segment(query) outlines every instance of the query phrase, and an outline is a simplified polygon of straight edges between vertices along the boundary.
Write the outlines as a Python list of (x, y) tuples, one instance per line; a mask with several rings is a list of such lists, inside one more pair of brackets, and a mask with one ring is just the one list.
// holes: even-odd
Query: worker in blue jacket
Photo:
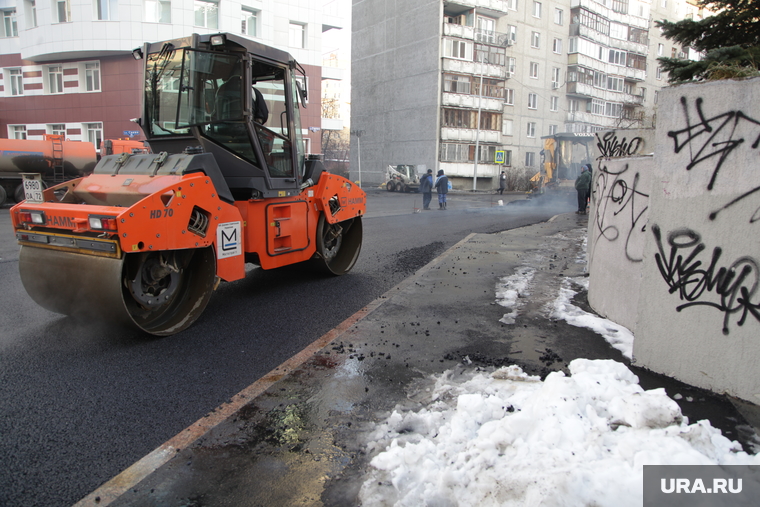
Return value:
[(437, 177), (434, 185), (438, 194), (439, 210), (446, 210), (446, 199), (449, 188), (449, 182), (447, 177), (442, 169), (438, 170)]

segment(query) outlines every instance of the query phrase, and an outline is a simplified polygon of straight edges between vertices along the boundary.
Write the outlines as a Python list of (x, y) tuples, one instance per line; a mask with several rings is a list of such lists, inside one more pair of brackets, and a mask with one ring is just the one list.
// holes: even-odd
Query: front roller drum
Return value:
[(333, 224), (328, 223), (324, 215), (321, 215), (317, 227), (317, 255), (319, 264), (330, 273), (336, 275), (341, 275), (350, 271), (356, 262), (361, 249), (363, 238), (363, 229), (361, 216)]
[(94, 320), (133, 325), (146, 332), (158, 336), (167, 336), (186, 329), (197, 319), (206, 307), (214, 286), (216, 269), (215, 256), (212, 248), (128, 254), (119, 259), (94, 256), (36, 247), (22, 246), (19, 258), (19, 266), (22, 283), (33, 300), (46, 309), (82, 320)]

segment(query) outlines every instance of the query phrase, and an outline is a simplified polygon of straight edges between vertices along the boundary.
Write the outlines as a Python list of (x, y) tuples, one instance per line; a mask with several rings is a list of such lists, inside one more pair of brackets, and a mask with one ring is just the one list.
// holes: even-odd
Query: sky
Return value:
[[(421, 410), (408, 410), (399, 406), (369, 433), (367, 449), (373, 456), (359, 496), (364, 507), (397, 506), (521, 506), (641, 506), (643, 502), (643, 465), (760, 465), (760, 455), (745, 453), (739, 443), (728, 439), (706, 420), (691, 422), (682, 414), (678, 404), (661, 389), (643, 390), (626, 364), (612, 360), (575, 359), (568, 365), (569, 373), (552, 372), (542, 382), (540, 377), (526, 375), (516, 364), (490, 372), (463, 366), (434, 377), (434, 386), (425, 396)], [(587, 287), (587, 277), (574, 279), (566, 278), (557, 296), (544, 307), (547, 317), (566, 320), (569, 324), (594, 330), (630, 359), (635, 336), (627, 329), (572, 305), (575, 286)], [(502, 277), (495, 289), (497, 302), (510, 310), (500, 321), (509, 325), (519, 313), (519, 295), (529, 292), (534, 271), (529, 268), (518, 268), (515, 273)]]

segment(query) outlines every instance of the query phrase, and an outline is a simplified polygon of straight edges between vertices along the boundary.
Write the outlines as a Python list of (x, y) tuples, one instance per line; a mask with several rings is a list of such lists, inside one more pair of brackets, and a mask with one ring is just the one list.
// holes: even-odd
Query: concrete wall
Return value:
[(636, 130), (614, 130), (597, 134), (596, 158), (592, 175), (592, 202), (588, 240), (589, 274), (589, 302), (599, 314), (632, 330), (636, 325), (640, 277), (645, 245), (653, 159), (655, 132), (652, 128)]
[[(627, 163), (629, 178), (639, 174), (636, 196), (638, 207), (625, 212), (635, 218), (637, 209), (644, 212), (633, 228), (633, 240), (625, 250), (605, 238), (602, 225), (621, 216), (605, 205), (605, 195), (614, 196), (615, 192), (603, 192), (596, 174), (595, 215), (589, 225), (591, 282), (588, 296), (593, 305), (605, 306), (607, 298), (622, 299), (615, 281), (620, 276), (630, 288), (639, 283), (639, 292), (628, 294), (636, 306), (634, 363), (711, 391), (722, 392), (760, 404), (760, 375), (756, 374), (760, 358), (760, 78), (749, 80), (683, 85), (662, 90), (659, 95), (658, 116), (653, 159), (638, 157), (611, 160), (607, 168)], [(631, 321), (631, 315), (625, 310), (609, 318)], [(647, 210), (637, 197), (649, 196)], [(641, 244), (641, 261), (634, 263), (636, 251)], [(645, 173), (650, 173), (647, 189)]]
[[(386, 1), (354, 0), (352, 17), (351, 130), (362, 130), (361, 145), (361, 172), (363, 186), (378, 185), (385, 181), (385, 168), (389, 165), (405, 164), (424, 165), (435, 170), (438, 145), (441, 49), (442, 4), (440, 0)], [(351, 135), (350, 178), (358, 181), (359, 159), (359, 148), (356, 135)]]

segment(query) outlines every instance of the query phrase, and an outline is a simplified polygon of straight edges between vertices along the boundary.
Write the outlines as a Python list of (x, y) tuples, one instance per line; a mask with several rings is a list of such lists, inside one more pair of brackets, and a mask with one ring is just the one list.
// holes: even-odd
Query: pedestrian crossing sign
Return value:
[(505, 151), (503, 150), (499, 150), (495, 151), (495, 163), (498, 164), (504, 164), (505, 162)]

